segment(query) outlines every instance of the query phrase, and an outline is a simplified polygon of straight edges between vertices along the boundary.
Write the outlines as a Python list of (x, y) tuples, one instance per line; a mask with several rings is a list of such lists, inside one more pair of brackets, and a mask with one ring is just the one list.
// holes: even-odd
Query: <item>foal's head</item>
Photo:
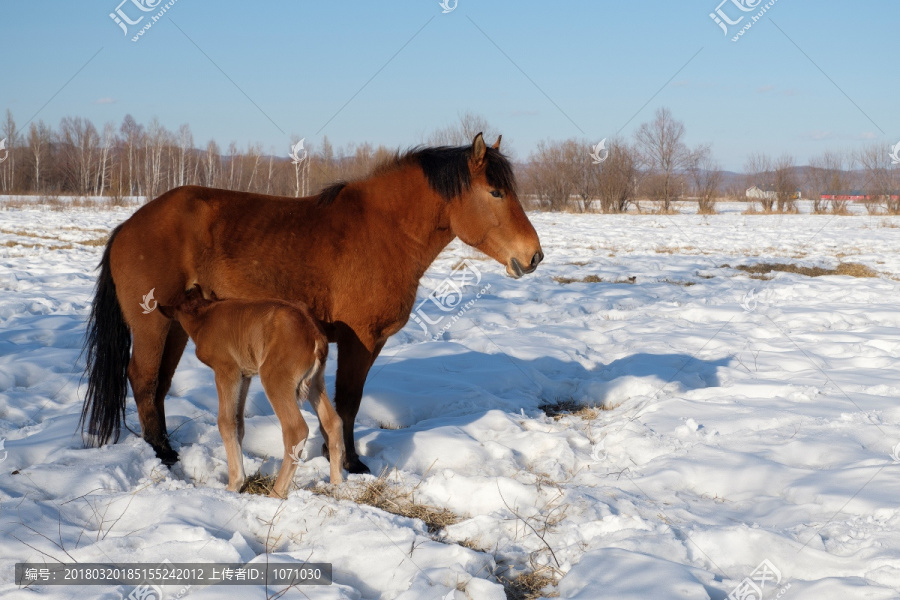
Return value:
[(510, 162), (499, 150), (500, 137), (490, 149), (486, 145), (480, 132), (474, 139), (471, 147), (426, 149), (418, 153), (418, 159), (431, 186), (447, 200), (451, 231), (464, 242), (484, 252), (505, 266), (508, 274), (515, 278), (534, 271), (544, 257), (537, 234), (524, 212), (517, 195), (515, 180)]
[(160, 305), (159, 309), (167, 318), (177, 318), (176, 312), (182, 313), (191, 316), (196, 316), (204, 308), (220, 300), (212, 291), (209, 292), (210, 298), (205, 298), (203, 292), (199, 285), (195, 286), (180, 293), (172, 302), (172, 304), (166, 306)]

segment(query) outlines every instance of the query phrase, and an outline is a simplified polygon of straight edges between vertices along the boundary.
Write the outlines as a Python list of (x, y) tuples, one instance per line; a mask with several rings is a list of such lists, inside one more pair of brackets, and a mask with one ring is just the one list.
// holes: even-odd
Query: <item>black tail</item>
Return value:
[(99, 446), (111, 440), (118, 441), (121, 423), (124, 419), (128, 384), (127, 375), (131, 346), (131, 335), (119, 305), (110, 267), (110, 253), (113, 241), (121, 226), (113, 231), (107, 244), (100, 265), (100, 272), (88, 323), (84, 347), (86, 358), (87, 391), (79, 424), (83, 432), (92, 435)]

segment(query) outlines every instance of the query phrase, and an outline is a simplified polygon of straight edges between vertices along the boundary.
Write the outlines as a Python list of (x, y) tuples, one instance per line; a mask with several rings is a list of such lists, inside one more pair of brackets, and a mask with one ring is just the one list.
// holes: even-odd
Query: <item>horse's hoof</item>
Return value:
[(357, 457), (348, 457), (347, 465), (345, 467), (349, 473), (356, 474), (370, 474), (370, 469)]
[(154, 447), (157, 456), (165, 466), (172, 467), (179, 459), (178, 453), (167, 446), (165, 447)]

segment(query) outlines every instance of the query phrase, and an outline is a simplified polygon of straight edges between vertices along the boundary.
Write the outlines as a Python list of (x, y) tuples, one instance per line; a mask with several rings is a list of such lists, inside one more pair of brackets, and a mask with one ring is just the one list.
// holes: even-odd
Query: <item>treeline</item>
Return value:
[(154, 118), (147, 126), (138, 123), (128, 114), (118, 126), (108, 123), (100, 130), (89, 120), (78, 117), (64, 117), (55, 129), (41, 121), (30, 123), (26, 131), (19, 131), (11, 114), (8, 110), (0, 129), (0, 139), (5, 139), (6, 151), (0, 150), (0, 193), (11, 194), (106, 196), (119, 199), (130, 196), (154, 197), (173, 187), (190, 184), (287, 196), (308, 195), (336, 180), (354, 178), (368, 173), (375, 165), (393, 154), (392, 150), (366, 143), (348, 146), (340, 155), (326, 138), (315, 153), (299, 146), (294, 154), (299, 160), (290, 159), (287, 147), (281, 156), (265, 152), (260, 144), (251, 144), (241, 149), (233, 141), (224, 149), (213, 139), (201, 149), (196, 147), (190, 127), (186, 124), (171, 132)]
[[(679, 199), (697, 202), (700, 213), (713, 213), (719, 199), (745, 200), (745, 190), (756, 185), (764, 194), (754, 200), (764, 212), (793, 212), (798, 196), (811, 198), (815, 212), (847, 212), (848, 199), (821, 200), (822, 193), (862, 190), (869, 210), (900, 213), (900, 178), (887, 146), (874, 144), (852, 153), (829, 151), (813, 158), (808, 167), (798, 167), (788, 153), (775, 158), (762, 152), (749, 155), (741, 178), (727, 177), (713, 156), (709, 144), (690, 148), (684, 143), (685, 127), (666, 107), (658, 109), (651, 120), (640, 125), (631, 139), (613, 138), (597, 142), (573, 139), (541, 142), (517, 168), (521, 199), (532, 209), (560, 211), (622, 213), (643, 200), (651, 201), (656, 211), (671, 212)], [(171, 131), (154, 119), (144, 126), (128, 114), (120, 124), (108, 123), (99, 129), (89, 120), (79, 117), (64, 117), (55, 129), (42, 121), (31, 122), (23, 132), (19, 130), (9, 110), (0, 126), (0, 140), (5, 140), (5, 149), (0, 149), (0, 194), (105, 196), (117, 201), (130, 196), (152, 198), (173, 187), (190, 184), (287, 196), (307, 196), (335, 181), (362, 177), (397, 150), (365, 143), (334, 148), (326, 136), (318, 147), (293, 145), (294, 154), (265, 152), (259, 143), (240, 148), (234, 141), (223, 149), (214, 139), (198, 148), (188, 124)], [(466, 112), (455, 123), (429, 133), (422, 142), (431, 145), (459, 145), (468, 143), (481, 130), (490, 142), (498, 133), (482, 116)]]

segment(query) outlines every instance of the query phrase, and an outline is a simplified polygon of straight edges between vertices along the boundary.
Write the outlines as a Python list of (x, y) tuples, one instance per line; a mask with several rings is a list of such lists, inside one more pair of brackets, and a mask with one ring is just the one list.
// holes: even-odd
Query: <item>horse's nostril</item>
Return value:
[(544, 257), (543, 252), (539, 251), (534, 254), (534, 255), (531, 262), (531, 266), (536, 268), (541, 261), (542, 261)]

